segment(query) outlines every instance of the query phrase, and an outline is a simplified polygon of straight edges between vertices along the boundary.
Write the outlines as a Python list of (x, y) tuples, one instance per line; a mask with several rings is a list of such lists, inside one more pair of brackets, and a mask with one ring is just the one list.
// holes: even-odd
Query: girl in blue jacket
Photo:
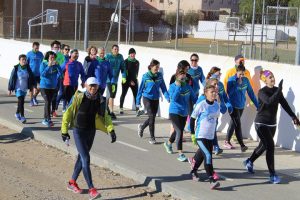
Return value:
[(258, 107), (258, 102), (248, 79), (248, 78), (244, 77), (245, 71), (245, 67), (241, 65), (239, 65), (236, 70), (237, 70), (236, 74), (228, 79), (227, 86), (227, 91), (229, 99), (230, 102), (233, 107), (233, 111), (230, 115), (231, 119), (227, 133), (227, 135), (224, 146), (228, 149), (232, 149), (234, 148), (230, 142), (232, 136), (234, 131), (235, 131), (236, 136), (239, 143), (241, 147), (241, 151), (244, 152), (249, 148), (243, 143), (241, 124), (241, 123), (240, 119), (243, 113), (244, 108), (246, 100), (246, 92), (247, 92), (250, 98), (256, 107), (257, 109)]
[(164, 81), (163, 76), (159, 71), (159, 67), (160, 65), (159, 61), (153, 59), (148, 67), (148, 72), (143, 75), (136, 99), (136, 107), (140, 108), (141, 98), (143, 95), (143, 102), (146, 109), (147, 110), (148, 118), (143, 124), (139, 124), (138, 127), (138, 133), (139, 137), (143, 137), (143, 132), (145, 128), (149, 125), (149, 129), (151, 137), (149, 141), (150, 144), (156, 144), (155, 135), (154, 136), (155, 124), (155, 118), (158, 110), (160, 94), (160, 90), (161, 88), (162, 92), (167, 100), (168, 102), (169, 100), (169, 95)]
[(11, 95), (14, 90), (16, 95), (18, 99), (17, 110), (15, 116), (17, 120), (25, 124), (26, 120), (26, 119), (24, 115), (24, 103), (27, 92), (28, 89), (32, 88), (35, 84), (34, 74), (33, 73), (29, 65), (27, 64), (26, 55), (22, 54), (19, 57), (19, 64), (15, 66), (14, 67), (11, 73), (8, 86), (8, 95)]
[[(183, 131), (185, 126), (188, 113), (188, 104), (190, 101), (194, 104), (196, 102), (197, 98), (194, 93), (190, 85), (186, 84), (186, 72), (183, 70), (177, 70), (176, 74), (176, 78), (175, 82), (170, 85), (169, 91), (170, 98), (169, 115), (173, 126), (175, 130), (172, 134), (168, 141), (163, 144), (168, 154), (173, 154), (172, 147), (172, 142), (173, 144), (176, 138), (177, 149), (179, 154), (177, 160), (183, 162), (187, 160), (186, 156), (183, 154), (182, 147)], [(187, 61), (183, 60), (182, 63), (188, 63)]]
[(54, 93), (56, 92), (56, 88), (58, 83), (58, 77), (62, 77), (62, 72), (60, 67), (56, 61), (55, 62), (56, 55), (53, 51), (48, 51), (45, 56), (45, 60), (41, 63), (40, 70), (41, 78), (40, 85), (42, 97), (43, 97), (45, 102), (44, 111), (44, 119), (41, 123), (49, 127), (53, 126), (53, 122), (51, 121), (50, 110), (51, 104), (53, 97)]

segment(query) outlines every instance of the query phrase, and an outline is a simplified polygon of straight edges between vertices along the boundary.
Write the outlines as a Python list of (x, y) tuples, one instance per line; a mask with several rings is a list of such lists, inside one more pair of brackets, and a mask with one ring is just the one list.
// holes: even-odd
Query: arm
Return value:
[(189, 86), (190, 90), (191, 93), (189, 94), (191, 94), (190, 97), (190, 98), (194, 105), (197, 101), (197, 97), (194, 92), (191, 86)]
[(164, 80), (162, 76), (162, 81), (160, 85), (160, 87), (167, 101), (170, 101), (169, 93), (168, 93)]
[(247, 92), (250, 98), (256, 107), (257, 108), (259, 107), (257, 99), (254, 93), (251, 85), (248, 79), (249, 78), (246, 78), (247, 84)]
[(122, 78), (126, 78), (127, 74), (126, 76), (126, 67), (124, 61), (123, 56), (121, 56), (120, 61), (120, 67), (122, 75)]
[(16, 78), (14, 77), (16, 68), (14, 67), (11, 73), (8, 85), (8, 91), (12, 91), (15, 90), (15, 84), (14, 86), (15, 82), (14, 79)]
[(45, 77), (46, 76), (53, 70), (50, 69), (52, 68), (47, 65), (46, 67), (47, 62), (46, 64), (46, 62), (42, 62), (40, 66), (40, 75)]
[(74, 102), (74, 98), (76, 97), (73, 96), (68, 106), (66, 111), (63, 115), (61, 128), (61, 132), (64, 136), (64, 134), (68, 134), (68, 131), (69, 125), (73, 119), (74, 118), (73, 113), (74, 115), (74, 110), (76, 105), (75, 105), (76, 103), (76, 99)]
[(80, 72), (79, 70), (80, 76), (82, 83), (85, 83), (85, 75), (84, 70), (82, 64), (78, 62), (80, 70)]
[(270, 97), (266, 95), (266, 94), (263, 90), (259, 90), (258, 95), (258, 96), (262, 103), (263, 102), (265, 104), (271, 104), (275, 102), (275, 101), (280, 99), (282, 94), (281, 90), (279, 90), (279, 87), (274, 94), (271, 96)]
[(279, 97), (279, 102), (283, 108), (288, 114), (292, 119), (296, 118), (296, 116), (294, 112), (293, 112), (285, 98), (282, 93), (283, 92), (280, 92)]
[(195, 134), (195, 123), (196, 119), (200, 116), (202, 111), (201, 104), (200, 103), (196, 104), (196, 105), (193, 111), (191, 116), (190, 121), (191, 134)]
[(200, 80), (202, 85), (205, 86), (205, 76), (204, 76), (202, 68), (200, 68), (201, 70), (201, 75)]
[(145, 85), (145, 81), (143, 76), (139, 89), (138, 90), (138, 91), (136, 99), (136, 105), (140, 105), (140, 102), (142, 95)]

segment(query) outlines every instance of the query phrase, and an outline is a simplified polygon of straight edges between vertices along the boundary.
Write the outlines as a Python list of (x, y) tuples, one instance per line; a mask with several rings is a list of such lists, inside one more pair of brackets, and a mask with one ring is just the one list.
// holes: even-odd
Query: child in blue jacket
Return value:
[(243, 143), (241, 124), (241, 123), (240, 119), (243, 113), (244, 108), (246, 100), (246, 92), (247, 92), (250, 98), (256, 107), (257, 109), (258, 107), (258, 102), (248, 79), (248, 78), (244, 77), (245, 71), (245, 67), (241, 65), (239, 65), (236, 70), (237, 70), (237, 73), (233, 76), (228, 79), (227, 87), (227, 91), (229, 99), (230, 102), (233, 107), (233, 111), (230, 115), (231, 119), (227, 133), (227, 135), (224, 146), (228, 149), (232, 149), (234, 148), (230, 142), (232, 136), (234, 131), (235, 131), (236, 136), (239, 143), (241, 147), (241, 151), (244, 152), (249, 148)]
[(32, 88), (35, 84), (34, 74), (33, 73), (29, 65), (27, 64), (26, 55), (22, 54), (20, 55), (19, 56), (19, 64), (14, 66), (14, 67), (11, 73), (8, 86), (8, 93), (10, 96), (14, 90), (16, 95), (18, 99), (17, 110), (15, 114), (16, 119), (22, 123), (26, 123), (26, 119), (24, 115), (24, 103), (27, 92), (28, 89)]
[[(188, 104), (190, 101), (194, 104), (196, 102), (197, 98), (194, 93), (190, 85), (186, 84), (186, 70), (177, 70), (176, 74), (176, 78), (175, 82), (170, 85), (169, 91), (170, 98), (169, 115), (173, 126), (175, 130), (170, 137), (168, 141), (163, 144), (168, 154), (173, 154), (172, 148), (172, 144), (176, 138), (177, 149), (179, 153), (177, 160), (183, 162), (187, 160), (186, 156), (182, 153), (182, 146), (183, 132), (188, 114)], [(188, 63), (187, 61), (183, 60), (184, 64)]]
[(155, 135), (154, 136), (155, 124), (155, 118), (158, 110), (160, 94), (160, 90), (161, 88), (162, 92), (167, 100), (168, 102), (169, 100), (169, 95), (164, 81), (163, 76), (159, 71), (159, 67), (160, 65), (159, 61), (153, 59), (148, 67), (148, 72), (144, 74), (140, 85), (136, 99), (136, 107), (140, 108), (141, 102), (141, 98), (143, 95), (143, 102), (146, 109), (147, 110), (148, 118), (143, 124), (139, 124), (138, 127), (138, 133), (139, 137), (143, 137), (143, 132), (145, 128), (149, 125), (149, 129), (151, 138), (149, 141), (150, 144), (156, 144)]

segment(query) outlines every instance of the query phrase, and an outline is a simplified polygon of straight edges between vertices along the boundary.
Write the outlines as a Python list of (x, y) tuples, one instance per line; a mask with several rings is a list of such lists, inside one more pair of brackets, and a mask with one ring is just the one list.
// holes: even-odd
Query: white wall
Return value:
[[(299, 117), (300, 103), (300, 90), (296, 88), (300, 82), (299, 76), (300, 74), (300, 66), (296, 66), (285, 64), (280, 64), (261, 61), (246, 60), (246, 68), (251, 72), (252, 78), (255, 84), (254, 90), (257, 92), (259, 88), (264, 85), (259, 80), (258, 73), (254, 73), (257, 66), (262, 66), (263, 68), (272, 70), (278, 82), (280, 79), (284, 79), (283, 89), (283, 93), (294, 111)], [(140, 62), (140, 67), (139, 80), (141, 80), (142, 75), (147, 71), (147, 67), (152, 58), (159, 60), (164, 73), (164, 77), (167, 87), (171, 76), (175, 73), (176, 68), (179, 61), (184, 59), (188, 60), (192, 52), (184, 52), (172, 50), (134, 46), (137, 52), (137, 58)], [(31, 44), (29, 43), (10, 40), (0, 39), (0, 77), (9, 78), (13, 66), (18, 63), (18, 54), (25, 53), (31, 50)], [(289, 149), (300, 151), (300, 141), (296, 139), (300, 133), (295, 130), (290, 118), (280, 107), (278, 113), (278, 130), (275, 136), (276, 144)], [(234, 62), (232, 57), (220, 56), (203, 54), (199, 53), (200, 63), (206, 75), (212, 66), (219, 66), (222, 70), (223, 74), (225, 74), (226, 70), (233, 66)], [(255, 115), (255, 107), (248, 105), (247, 106), (242, 118), (243, 130), (243, 136), (257, 139), (255, 130), (253, 126), (253, 122)], [(160, 105), (161, 116), (167, 119), (169, 104), (165, 99)], [(228, 114), (222, 116), (220, 121), (219, 130), (226, 131), (228, 120)], [(132, 108), (132, 104), (133, 100), (131, 91), (129, 91), (126, 97), (124, 105), (125, 108)], [(120, 45), (120, 51), (126, 59), (129, 50), (132, 46), (126, 45)], [(120, 80), (115, 104), (119, 106), (119, 100), (121, 92)], [(40, 49), (43, 52), (49, 51), (51, 47), (42, 45)], [(80, 52), (79, 60), (82, 61), (87, 54), (84, 52)]]

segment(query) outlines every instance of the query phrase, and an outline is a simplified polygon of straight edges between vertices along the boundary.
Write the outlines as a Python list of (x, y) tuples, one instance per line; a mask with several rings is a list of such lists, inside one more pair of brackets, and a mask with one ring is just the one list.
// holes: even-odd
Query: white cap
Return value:
[(90, 77), (86, 80), (86, 84), (89, 85), (95, 84), (99, 85), (99, 83), (95, 77)]

